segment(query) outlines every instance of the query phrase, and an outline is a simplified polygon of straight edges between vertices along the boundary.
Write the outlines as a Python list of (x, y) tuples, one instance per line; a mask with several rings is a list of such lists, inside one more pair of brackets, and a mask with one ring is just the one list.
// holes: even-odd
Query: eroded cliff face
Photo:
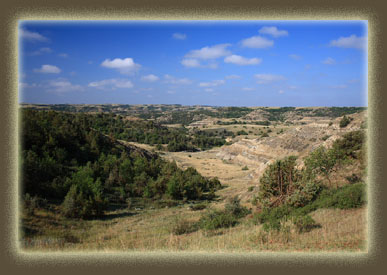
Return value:
[[(353, 118), (349, 125), (344, 128), (339, 128), (340, 117), (333, 120), (324, 117), (305, 117), (301, 119), (302, 125), (291, 126), (281, 134), (274, 134), (268, 137), (255, 139), (243, 139), (229, 146), (223, 146), (216, 156), (225, 161), (243, 165), (253, 166), (254, 168), (249, 176), (253, 179), (259, 178), (268, 164), (287, 156), (294, 155), (299, 157), (298, 162), (299, 166), (303, 165), (302, 158), (318, 147), (322, 145), (326, 147), (330, 147), (334, 141), (342, 136), (346, 133), (360, 129), (362, 124), (366, 119), (366, 111), (347, 116)], [(298, 124), (301, 122), (298, 118), (296, 118)], [(292, 119), (289, 117), (288, 121)]]

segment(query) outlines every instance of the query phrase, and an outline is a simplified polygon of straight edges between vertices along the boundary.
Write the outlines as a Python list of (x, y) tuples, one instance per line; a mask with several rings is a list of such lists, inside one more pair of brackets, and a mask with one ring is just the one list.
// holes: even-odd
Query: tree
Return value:
[(284, 201), (289, 194), (291, 194), (294, 188), (293, 184), (300, 179), (300, 175), (295, 167), (297, 158), (294, 156), (290, 156), (282, 160), (278, 160), (274, 163), (270, 164), (266, 169), (260, 180), (260, 187), (258, 197), (261, 203), (267, 206), (279, 205)]
[[(337, 151), (333, 149), (329, 150), (322, 146), (321, 146), (315, 150), (316, 151), (311, 152), (307, 158), (305, 158), (304, 162), (307, 170), (313, 171), (319, 174), (323, 174), (331, 186), (331, 180), (329, 176), (331, 172), (335, 171), (339, 160), (337, 156)], [(336, 186), (337, 188), (337, 183)]]
[(347, 116), (344, 115), (342, 119), (341, 119), (339, 124), (340, 128), (344, 128), (345, 127), (350, 123), (352, 119), (347, 117)]

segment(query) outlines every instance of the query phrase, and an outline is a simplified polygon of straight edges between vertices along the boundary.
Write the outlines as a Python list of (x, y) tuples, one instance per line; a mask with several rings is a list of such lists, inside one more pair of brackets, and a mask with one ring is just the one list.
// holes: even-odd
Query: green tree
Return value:
[(282, 160), (278, 160), (267, 167), (262, 176), (260, 180), (260, 186), (258, 194), (258, 198), (261, 203), (265, 206), (269, 206), (278, 205), (284, 202), (287, 196), (293, 192), (294, 187), (294, 183), (300, 179), (300, 174), (295, 167), (297, 158), (294, 156), (290, 156)]
[(336, 171), (337, 165), (339, 161), (336, 150), (332, 149), (329, 150), (322, 146), (321, 146), (312, 152), (305, 158), (304, 162), (307, 170), (309, 170), (325, 176), (331, 186), (331, 180), (329, 176), (331, 172)]

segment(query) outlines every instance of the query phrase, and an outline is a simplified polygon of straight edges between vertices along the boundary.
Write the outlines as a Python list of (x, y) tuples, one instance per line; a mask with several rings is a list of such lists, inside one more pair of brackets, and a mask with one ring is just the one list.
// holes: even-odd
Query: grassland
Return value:
[[(277, 154), (274, 148), (269, 142), (278, 143), (282, 147), (280, 137), (287, 141), (294, 133), (301, 136), (303, 125), (324, 129), (317, 133), (317, 138), (305, 137), (311, 147), (321, 143), (331, 144), (335, 134), (347, 131), (338, 128), (338, 119), (329, 116), (283, 121), (274, 121), (268, 126), (255, 124), (248, 120), (244, 120), (244, 124), (239, 123), (227, 125), (212, 124), (210, 116), (201, 126), (187, 126), (188, 131), (199, 128), (204, 131), (230, 131), (235, 135), (226, 139), (226, 145), (196, 152), (168, 152), (166, 143), (162, 145), (162, 150), (155, 145), (120, 141), (158, 154), (165, 160), (176, 162), (177, 166), (184, 170), (190, 167), (195, 168), (202, 176), (211, 178), (217, 177), (223, 187), (216, 191), (214, 200), (205, 201), (166, 201), (162, 203), (154, 199), (134, 199), (129, 205), (124, 203), (112, 204), (102, 217), (87, 219), (76, 219), (66, 218), (61, 215), (60, 202), (36, 209), (32, 215), (20, 211), (20, 246), (27, 251), (138, 251), (250, 252), (273, 251), (333, 252), (340, 251), (363, 252), (367, 250), (367, 206), (351, 209), (336, 209), (332, 208), (318, 209), (309, 214), (315, 221), (317, 226), (308, 232), (300, 233), (291, 221), (283, 221), (281, 231), (265, 231), (262, 224), (258, 225), (253, 222), (253, 216), (258, 210), (253, 200), (259, 188), (259, 179), (262, 174), (255, 160), (244, 162), (243, 156), (250, 153), (249, 148), (243, 146), (244, 141), (249, 140), (253, 146), (259, 147), (262, 141), (268, 144), (265, 150), (273, 150), (271, 156)], [(179, 235), (173, 233), (174, 227), (181, 222), (196, 223), (208, 209), (223, 209), (227, 201), (237, 195), (243, 206), (251, 211), (248, 215), (240, 219), (234, 227), (211, 230), (198, 229), (193, 232)], [(346, 178), (352, 174), (358, 174), (365, 169), (355, 162), (347, 164), (331, 175), (333, 185), (341, 186), (347, 184)], [(133, 106), (124, 111), (119, 105), (108, 108), (104, 106), (89, 106), (87, 110), (98, 112), (114, 110), (129, 115), (147, 114), (148, 106)], [(240, 151), (234, 160), (226, 160), (218, 155), (233, 146), (240, 146)], [(185, 112), (190, 111), (183, 106), (157, 106), (156, 111), (167, 115), (172, 110), (181, 108)], [(80, 107), (56, 106), (67, 111), (81, 112)], [(216, 112), (216, 108), (208, 107), (203, 109), (196, 107), (192, 111)], [(193, 211), (191, 205), (205, 203), (205, 209)], [(182, 123), (166, 123), (167, 127), (180, 128)], [(232, 119), (224, 116), (214, 119), (229, 123)], [(326, 180), (321, 175), (318, 179), (327, 185)], [(356, 119), (349, 125), (360, 124)], [(237, 134), (244, 130), (247, 134)]]

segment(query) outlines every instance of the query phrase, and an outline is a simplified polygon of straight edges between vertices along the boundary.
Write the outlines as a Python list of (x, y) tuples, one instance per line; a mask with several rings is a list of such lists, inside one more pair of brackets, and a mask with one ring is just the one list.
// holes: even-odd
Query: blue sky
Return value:
[(19, 29), (19, 102), (53, 104), (63, 103), (78, 104), (170, 104), (228, 106), (367, 106), (367, 21), (171, 21), (101, 21), (97, 22), (75, 21), (20, 21)]

